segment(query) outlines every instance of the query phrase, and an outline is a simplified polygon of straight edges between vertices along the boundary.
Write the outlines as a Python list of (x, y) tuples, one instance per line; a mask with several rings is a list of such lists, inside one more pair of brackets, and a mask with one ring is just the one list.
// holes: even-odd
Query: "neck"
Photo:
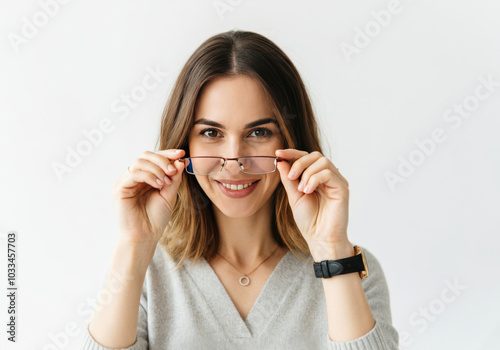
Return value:
[[(272, 254), (278, 246), (272, 235), (271, 216), (271, 209), (267, 204), (251, 216), (237, 218), (225, 216), (221, 211), (214, 207), (214, 211), (218, 226), (219, 231), (220, 243), (218, 249), (218, 253), (237, 267), (243, 269), (254, 266)], [(277, 255), (280, 251), (279, 247), (274, 254)]]

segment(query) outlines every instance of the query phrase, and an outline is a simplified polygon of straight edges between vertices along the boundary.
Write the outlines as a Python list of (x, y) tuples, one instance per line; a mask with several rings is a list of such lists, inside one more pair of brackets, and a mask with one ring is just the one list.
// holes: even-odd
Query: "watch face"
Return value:
[(363, 263), (365, 269), (364, 271), (360, 271), (360, 275), (361, 279), (368, 277), (369, 273), (368, 269), (368, 265), (363, 251), (362, 248), (358, 247), (359, 246), (354, 246), (355, 251), (356, 255), (361, 254)]

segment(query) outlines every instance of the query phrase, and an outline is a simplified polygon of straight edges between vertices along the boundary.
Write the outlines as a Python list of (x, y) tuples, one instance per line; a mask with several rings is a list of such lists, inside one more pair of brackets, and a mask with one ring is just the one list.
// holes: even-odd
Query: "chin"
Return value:
[(235, 202), (234, 199), (226, 200), (220, 200), (220, 198), (212, 202), (213, 206), (217, 208), (221, 213), (228, 217), (233, 218), (242, 218), (249, 217), (255, 214), (260, 208), (255, 206), (257, 203), (253, 202), (251, 205), (248, 201)]

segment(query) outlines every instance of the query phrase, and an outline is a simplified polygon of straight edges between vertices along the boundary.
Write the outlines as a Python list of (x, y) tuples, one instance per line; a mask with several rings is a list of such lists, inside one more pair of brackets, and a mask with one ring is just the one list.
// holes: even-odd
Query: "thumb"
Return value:
[(280, 174), (281, 181), (287, 193), (290, 205), (295, 203), (302, 197), (303, 193), (297, 190), (300, 181), (299, 180), (300, 178), (295, 180), (291, 180), (288, 178), (288, 174), (292, 166), (284, 159), (283, 161), (277, 163), (277, 168)]
[(185, 150), (182, 150), (177, 154), (178, 158), (171, 164), (175, 167), (177, 171), (174, 175), (170, 176), (172, 178), (173, 184), (178, 185), (176, 186), (180, 185), (180, 182), (182, 178), (184, 170), (188, 163), (187, 161), (182, 162), (177, 160), (181, 158), (185, 155)]
[[(175, 174), (168, 176), (172, 179), (172, 184), (163, 187), (161, 191), (161, 192), (166, 191), (163, 193), (166, 193), (172, 191), (177, 192), (178, 189), (180, 185), (185, 167), (189, 164), (188, 163), (187, 161), (181, 162), (183, 161), (177, 161), (184, 156), (185, 152), (184, 150), (180, 150), (182, 151), (177, 154), (178, 158), (172, 162), (171, 163), (176, 169), (177, 170)], [(174, 189), (171, 188), (173, 187)]]

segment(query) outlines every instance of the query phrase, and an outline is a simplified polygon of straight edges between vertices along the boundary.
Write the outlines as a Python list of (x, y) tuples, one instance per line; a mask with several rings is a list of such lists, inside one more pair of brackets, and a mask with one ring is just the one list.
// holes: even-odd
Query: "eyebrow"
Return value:
[[(263, 118), (265, 119), (260, 119), (247, 124), (244, 127), (244, 129), (248, 129), (256, 126), (265, 124), (270, 123), (278, 124), (277, 120), (273, 118)], [(194, 122), (194, 125), (198, 124), (202, 124), (216, 127), (224, 129), (225, 127), (221, 124), (217, 122), (204, 118), (202, 118)]]

